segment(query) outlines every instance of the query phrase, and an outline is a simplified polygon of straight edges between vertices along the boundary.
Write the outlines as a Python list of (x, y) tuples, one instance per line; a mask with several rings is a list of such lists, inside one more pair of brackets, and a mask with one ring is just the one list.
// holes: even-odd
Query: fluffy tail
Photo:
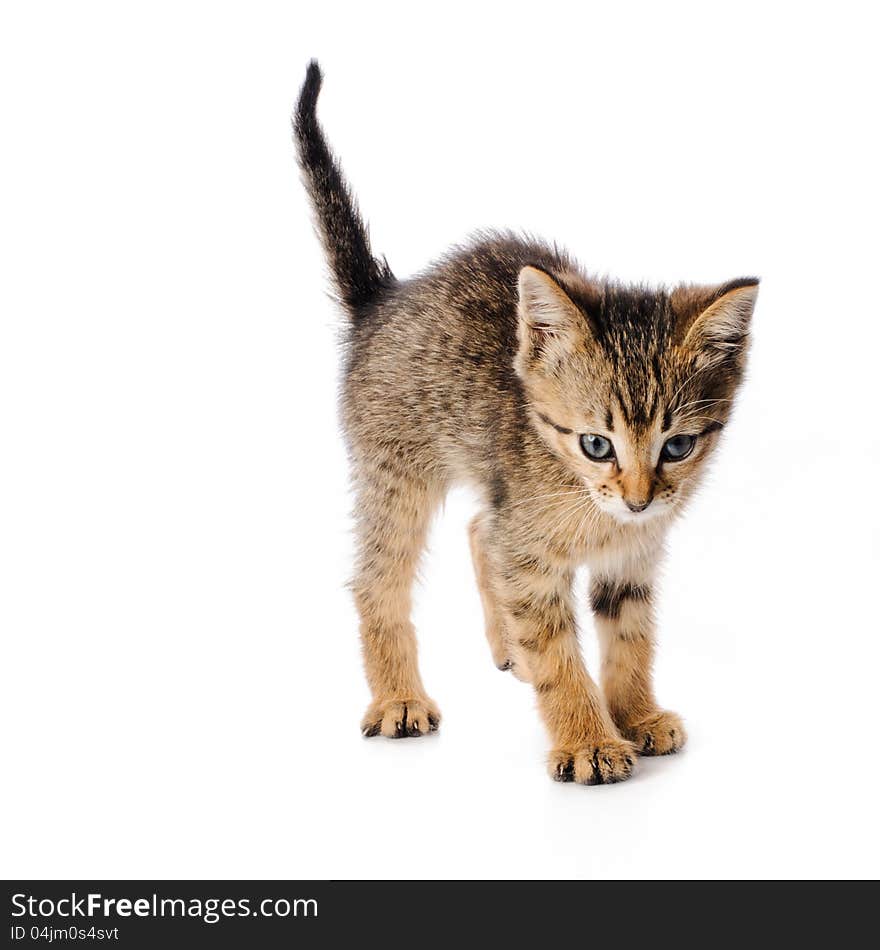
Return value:
[(311, 60), (293, 118), (293, 127), (299, 162), (315, 211), (318, 227), (341, 300), (353, 315), (395, 279), (384, 258), (380, 261), (373, 257), (366, 228), (339, 166), (328, 146), (316, 117), (316, 106), (322, 82), (322, 74), (316, 61)]

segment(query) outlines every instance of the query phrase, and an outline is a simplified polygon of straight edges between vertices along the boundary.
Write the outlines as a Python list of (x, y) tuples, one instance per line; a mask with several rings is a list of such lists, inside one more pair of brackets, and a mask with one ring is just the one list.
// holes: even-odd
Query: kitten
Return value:
[[(470, 525), (470, 541), (491, 653), (497, 667), (531, 683), (552, 741), (549, 768), (555, 779), (594, 785), (629, 778), (636, 756), (677, 752), (687, 740), (681, 718), (657, 705), (652, 686), (655, 580), (668, 526), (690, 497), (729, 417), (732, 398), (741, 383), (758, 280), (744, 277), (718, 286), (681, 286), (669, 292), (592, 280), (557, 248), (508, 234), (484, 235), (412, 279), (396, 280), (386, 262), (373, 257), (365, 226), (315, 116), (322, 74), (312, 61), (293, 117), (299, 159), (340, 300), (349, 317), (341, 411), (353, 468), (358, 556), (353, 588), (360, 619), (365, 670), (373, 698), (361, 725), (364, 736), (420, 736), (437, 729), (441, 714), (422, 684), (410, 611), (410, 589), (432, 515), (451, 484), (468, 483), (478, 491), (482, 509)], [(577, 641), (572, 586), (575, 569), (585, 562), (591, 571), (590, 599), (602, 646), (601, 692), (585, 668)]]

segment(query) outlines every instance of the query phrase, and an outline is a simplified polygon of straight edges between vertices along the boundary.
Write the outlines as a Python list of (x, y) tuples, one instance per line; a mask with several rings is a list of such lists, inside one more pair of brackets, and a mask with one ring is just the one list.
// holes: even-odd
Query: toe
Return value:
[(660, 711), (626, 728), (625, 733), (634, 743), (640, 755), (649, 756), (667, 755), (679, 751), (686, 743), (687, 735), (680, 717), (672, 712)]
[(631, 776), (635, 760), (634, 750), (628, 741), (614, 739), (606, 741), (582, 750), (575, 759), (575, 780), (587, 785), (612, 784), (626, 780)]
[(379, 735), (389, 738), (421, 737), (437, 730), (440, 722), (440, 713), (430, 700), (408, 700), (402, 699), (374, 703), (367, 712), (361, 725), (362, 734), (367, 738)]

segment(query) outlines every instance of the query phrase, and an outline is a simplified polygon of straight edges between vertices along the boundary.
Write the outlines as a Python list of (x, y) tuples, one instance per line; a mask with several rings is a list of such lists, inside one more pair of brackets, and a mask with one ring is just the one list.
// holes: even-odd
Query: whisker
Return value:
[(726, 357), (723, 353), (722, 355), (711, 360), (691, 374), (678, 388), (669, 401), (671, 405), (682, 390), (695, 378), (702, 373), (714, 368), (720, 362)]
[(704, 408), (721, 403), (728, 403), (734, 400), (727, 398), (715, 398), (713, 399), (706, 399), (694, 400), (677, 407), (672, 411), (675, 413), (679, 413), (692, 406), (702, 405)]
[(584, 488), (582, 489), (575, 489), (530, 497), (519, 501), (506, 507), (514, 508), (529, 504), (533, 502), (563, 497), (588, 494), (590, 489)]
[(699, 420), (704, 420), (714, 422), (719, 421), (713, 417), (705, 415), (695, 414), (681, 418), (679, 421), (681, 423)]

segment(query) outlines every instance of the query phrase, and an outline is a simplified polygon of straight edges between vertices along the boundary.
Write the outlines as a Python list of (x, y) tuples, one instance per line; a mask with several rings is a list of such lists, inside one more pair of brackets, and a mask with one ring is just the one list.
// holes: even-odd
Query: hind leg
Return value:
[(495, 665), (501, 670), (511, 669), (512, 663), (504, 629), (503, 619), (496, 595), (490, 584), (491, 572), (484, 545), (483, 536), (486, 529), (486, 514), (479, 514), (471, 522), (469, 528), (469, 538), (475, 573), (483, 608), (485, 621), (485, 631)]
[(392, 738), (423, 735), (438, 728), (440, 717), (438, 708), (425, 691), (418, 668), (415, 631), (410, 620), (411, 588), (431, 517), (440, 496), (437, 488), (406, 469), (398, 458), (377, 452), (359, 464), (356, 519), (357, 523), (358, 563), (353, 588), (360, 621), (364, 665), (373, 700), (361, 722), (364, 736), (381, 735)]

